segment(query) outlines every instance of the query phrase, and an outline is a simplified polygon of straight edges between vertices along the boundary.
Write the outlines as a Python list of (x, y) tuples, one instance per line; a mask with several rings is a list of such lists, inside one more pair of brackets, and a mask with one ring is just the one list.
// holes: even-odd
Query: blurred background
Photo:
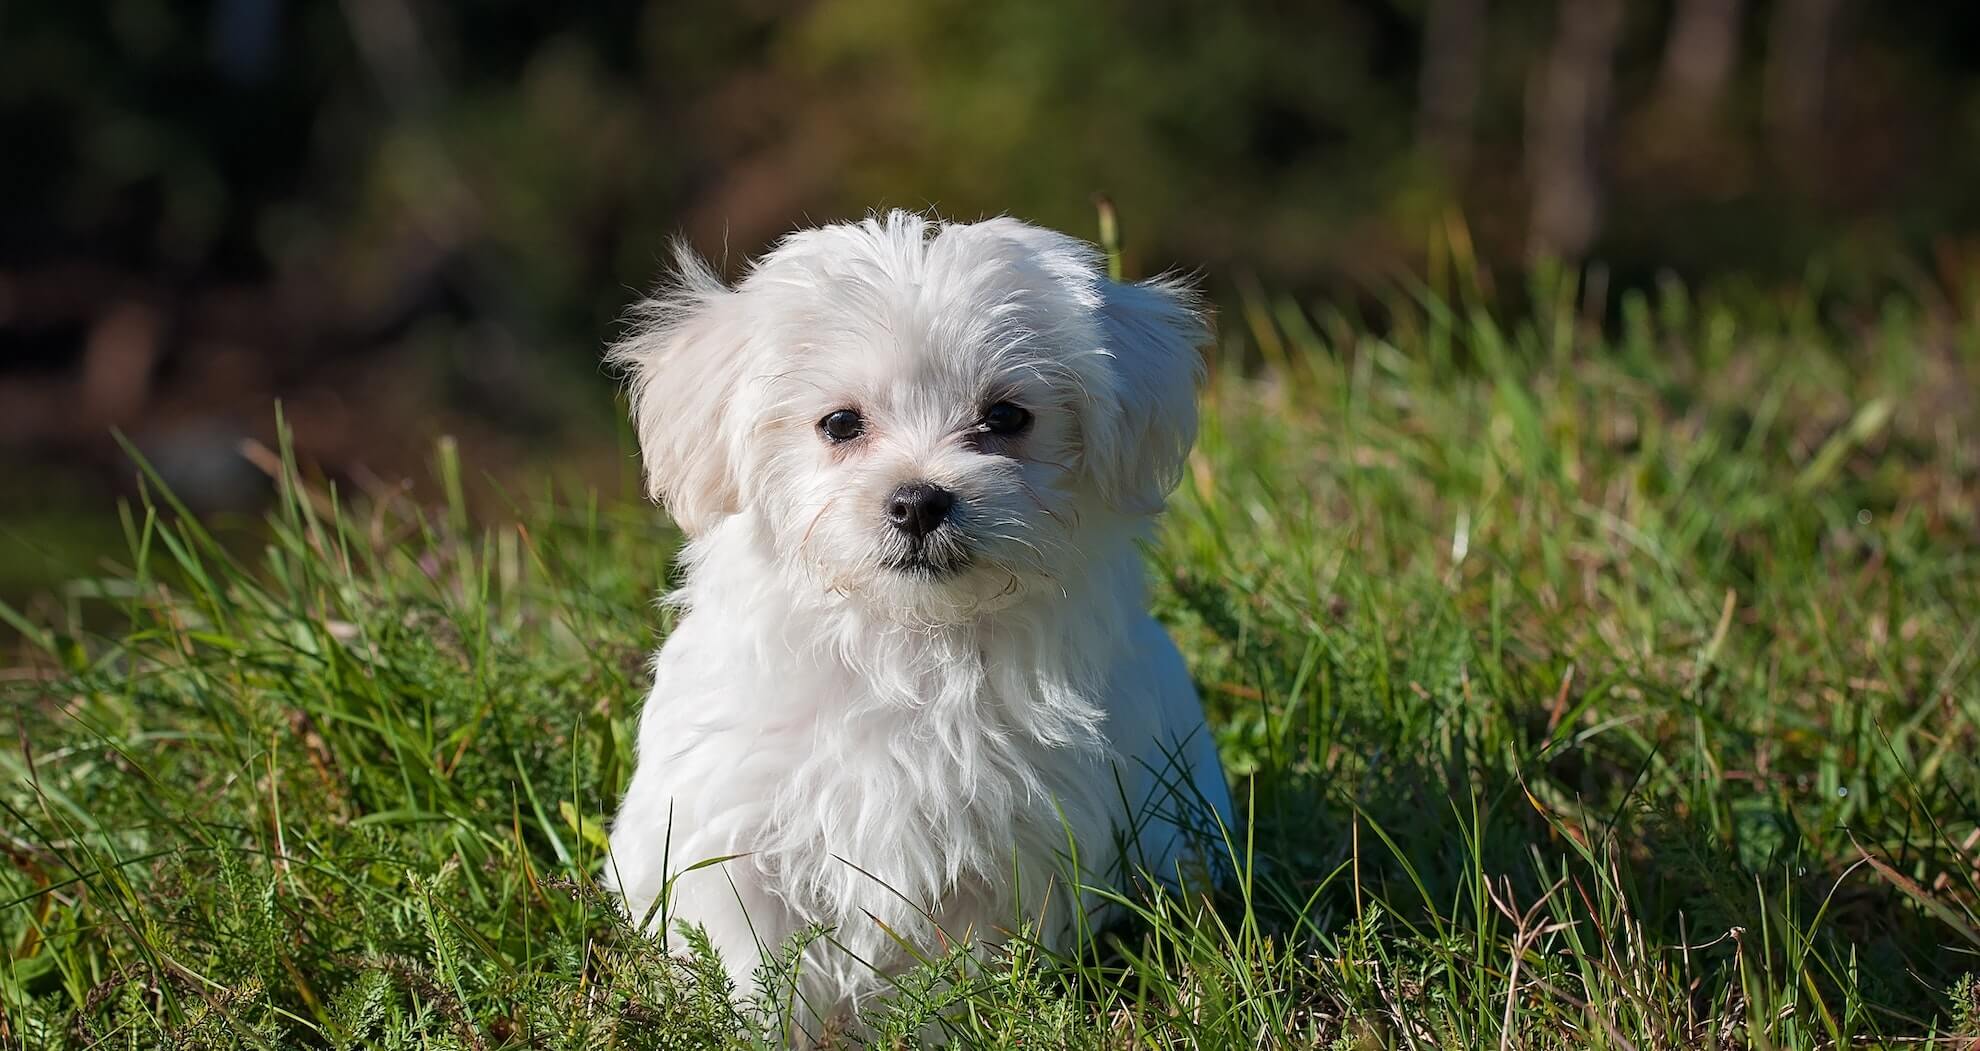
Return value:
[(252, 514), (269, 491), (265, 463), (279, 398), (303, 461), (349, 490), (391, 489), (427, 473), (437, 435), (452, 434), (473, 477), (538, 493), (543, 478), (617, 487), (633, 471), (599, 354), (624, 306), (656, 277), (666, 240), (677, 232), (730, 269), (789, 227), (900, 205), (965, 218), (1005, 211), (1093, 238), (1098, 193), (1119, 208), (1132, 273), (1188, 268), (1222, 301), (1250, 288), (1346, 307), (1425, 264), (1437, 244), (1473, 258), (1485, 287), (1519, 287), (1520, 268), (1541, 257), (1585, 265), (1607, 290), (1677, 278), (1769, 288), (1813, 284), (1864, 305), (1893, 289), (1930, 304), (1971, 302), (1980, 258), (1980, 4), (1791, 0), (1100, 0), (734, 0), (728, 3), (379, 0), (7, 0), (0, 4), (0, 596), (81, 571), (124, 542), (110, 508), (135, 475), (111, 432), (122, 431), (196, 510)]

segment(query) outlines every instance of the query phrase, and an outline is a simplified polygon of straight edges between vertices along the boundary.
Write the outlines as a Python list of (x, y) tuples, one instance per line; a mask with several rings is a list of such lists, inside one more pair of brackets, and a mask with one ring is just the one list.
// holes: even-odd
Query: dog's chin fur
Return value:
[[(679, 921), (703, 926), (746, 997), (759, 990), (761, 955), (808, 931), (831, 930), (768, 988), (807, 1028), (851, 1018), (913, 960), (900, 940), (932, 953), (960, 941), (994, 942), (1023, 922), (1054, 943), (1096, 898), (1066, 888), (1117, 885), (1135, 867), (1168, 877), (1197, 861), (1187, 826), (1229, 817), (1229, 799), (1198, 700), (1174, 646), (1146, 613), (1139, 548), (1192, 440), (1202, 318), (1178, 286), (1111, 283), (1088, 245), (1008, 219), (949, 225), (901, 213), (791, 235), (731, 288), (684, 254), (677, 283), (641, 309), (638, 327), (612, 354), (630, 372), (634, 417), (654, 492), (688, 533), (677, 626), (658, 655), (638, 738), (638, 765), (613, 827), (607, 876), (632, 914), (660, 933)], [(953, 511), (918, 541), (886, 520), (887, 494), (912, 481), (952, 492)], [(1030, 415), (1022, 431), (989, 432), (987, 404), (1018, 404)], [(864, 427), (852, 440), (832, 441), (819, 422), (844, 408), (858, 411)]]

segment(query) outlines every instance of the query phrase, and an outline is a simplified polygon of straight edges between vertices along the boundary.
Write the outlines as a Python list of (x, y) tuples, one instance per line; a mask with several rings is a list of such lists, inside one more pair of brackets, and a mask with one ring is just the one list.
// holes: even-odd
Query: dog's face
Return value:
[(802, 232), (786, 239), (732, 289), (687, 256), (676, 289), (644, 306), (642, 327), (613, 353), (631, 371), (634, 413), (653, 490), (691, 535), (736, 514), (756, 515), (780, 561), (826, 589), (902, 619), (949, 622), (1001, 607), (1080, 568), (1082, 528), (1154, 514), (1175, 478), (1195, 432), (1194, 388), (1203, 321), (1174, 287), (1108, 282), (1092, 249), (1070, 238), (1008, 219), (943, 225), (898, 212), (882, 218)]

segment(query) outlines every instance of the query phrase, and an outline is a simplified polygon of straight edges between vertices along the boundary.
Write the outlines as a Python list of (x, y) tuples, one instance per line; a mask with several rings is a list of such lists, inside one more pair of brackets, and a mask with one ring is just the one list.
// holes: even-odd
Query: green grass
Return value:
[[(1868, 319), (1823, 315), (1811, 296), (1627, 297), (1606, 337), (1590, 329), (1571, 283), (1539, 280), (1517, 327), (1425, 290), (1390, 296), (1378, 324), (1256, 297), (1226, 317), (1199, 450), (1152, 559), (1159, 613), (1182, 641), (1251, 821), (1239, 831), (1240, 877), (1212, 896), (1156, 899), (1068, 961), (1019, 948), (984, 961), (933, 960), (876, 1021), (885, 1033), (913, 1032), (938, 1016), (959, 1044), (1022, 1047), (1697, 1047), (1972, 1046), (1980, 1030), (1980, 447), (1980, 326), (1897, 300)], [(470, 518), (460, 503), (340, 508), (335, 492), (291, 478), (261, 554), (239, 559), (161, 501), (127, 511), (128, 568), (71, 587), (64, 617), (9, 616), (26, 637), (3, 685), (11, 723), (0, 750), (0, 1046), (556, 1048), (748, 1046), (765, 1021), (731, 1006), (708, 959), (674, 960), (620, 922), (595, 890), (604, 821), (626, 776), (645, 656), (668, 625), (653, 603), (675, 543), (657, 512), (633, 502), (535, 497)], [(441, 456), (442, 489), (458, 493), (461, 464)]]

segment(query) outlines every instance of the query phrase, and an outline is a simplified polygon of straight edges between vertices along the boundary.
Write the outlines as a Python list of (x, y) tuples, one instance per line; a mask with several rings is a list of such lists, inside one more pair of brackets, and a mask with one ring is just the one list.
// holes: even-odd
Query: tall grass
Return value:
[[(933, 958), (874, 1019), (883, 1045), (938, 1026), (963, 1045), (1043, 1047), (1973, 1047), (1980, 1030), (1980, 326), (1901, 300), (1865, 321), (1825, 314), (1816, 295), (1694, 297), (1674, 285), (1606, 307), (1564, 275), (1540, 275), (1523, 324), (1495, 322), (1474, 283), (1444, 277), (1398, 290), (1367, 318), (1253, 294), (1225, 318), (1200, 445), (1151, 561), (1159, 613), (1182, 641), (1243, 803), (1233, 878), (1213, 894), (1147, 896), (1068, 960), (1020, 943), (990, 958)], [(595, 890), (606, 817), (626, 777), (645, 657), (669, 623), (654, 603), (676, 543), (658, 513), (633, 501), (544, 492), (469, 515), (458, 454), (443, 446), (435, 464), (445, 502), (350, 505), (278, 449), (267, 454), (282, 491), (259, 552), (220, 543), (153, 486), (123, 514), (129, 556), (49, 608), (0, 611), (23, 638), (4, 683), (10, 742), (0, 749), (0, 1047), (742, 1047), (777, 1038), (774, 1010), (732, 1005), (715, 960), (638, 937)]]

